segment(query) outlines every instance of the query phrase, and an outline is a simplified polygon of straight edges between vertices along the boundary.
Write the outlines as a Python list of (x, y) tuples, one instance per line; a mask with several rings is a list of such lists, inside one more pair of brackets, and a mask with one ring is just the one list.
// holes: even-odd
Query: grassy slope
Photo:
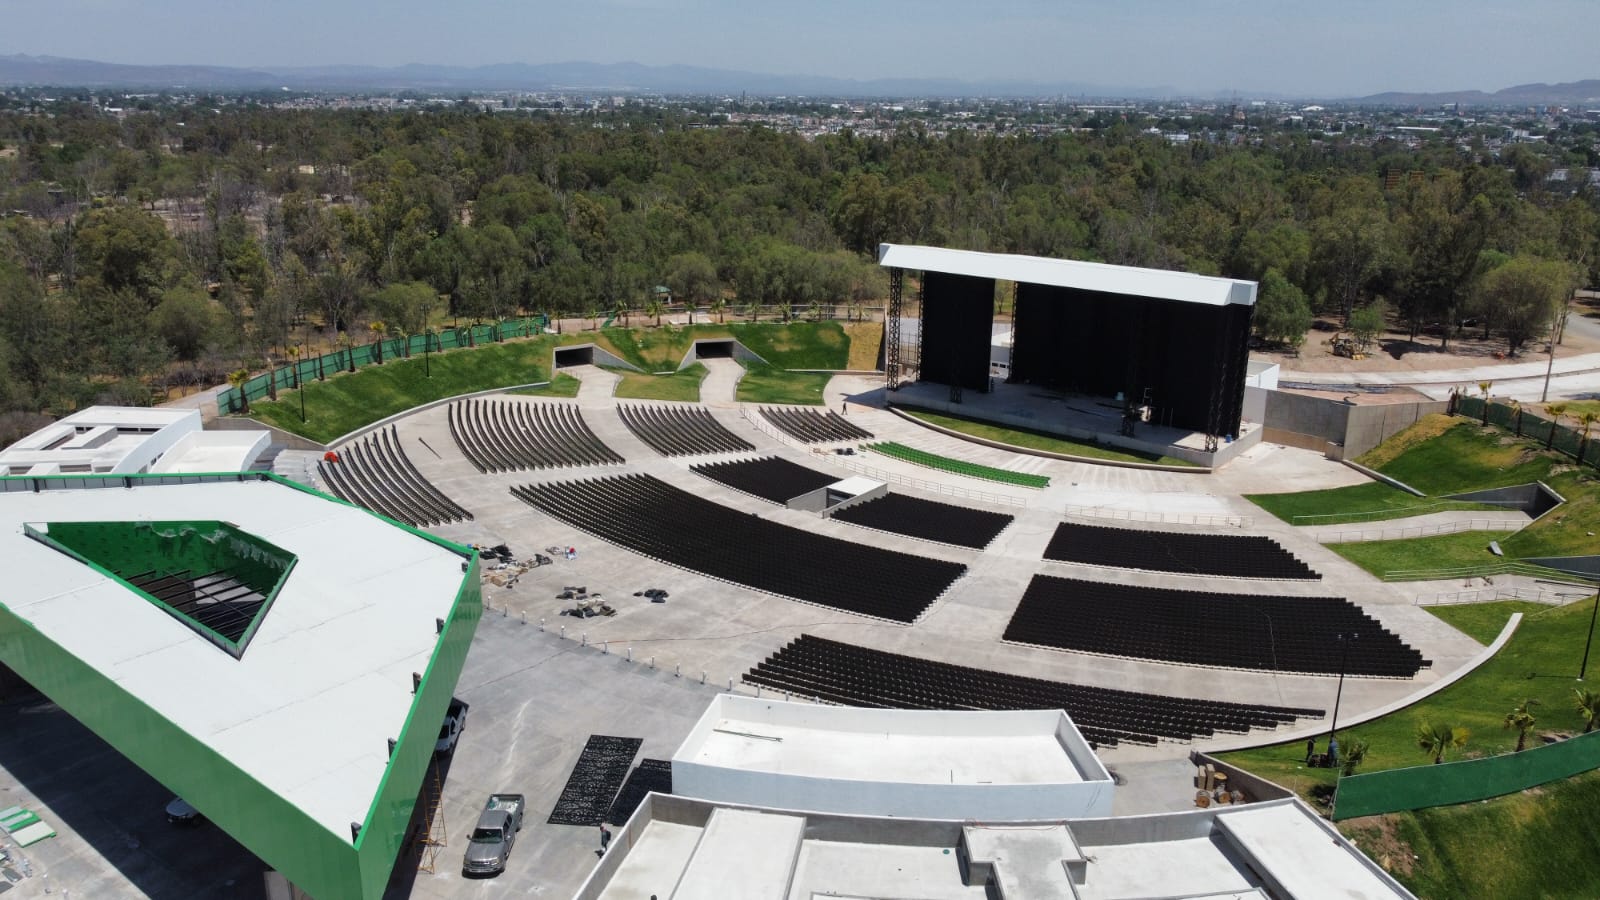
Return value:
[(551, 378), (549, 384), (543, 387), (528, 388), (511, 391), (512, 394), (548, 397), (567, 398), (576, 397), (582, 382), (574, 377), (557, 371)]
[(850, 342), (848, 356), (845, 368), (857, 371), (867, 371), (877, 369), (879, 354), (883, 351), (884, 327), (882, 323), (858, 322), (844, 324), (844, 330)]
[(1083, 442), (1029, 430), (1011, 428), (954, 416), (918, 410), (904, 410), (914, 417), (951, 430), (1020, 447), (1092, 458), (1122, 461), (1157, 463), (1165, 465), (1192, 466), (1188, 462), (1170, 457), (1154, 454), (1144, 454), (1089, 442)]
[(1432, 900), (1471, 900), (1475, 898), (1600, 897), (1600, 854), (1596, 854), (1593, 835), (1600, 832), (1600, 771), (1483, 802), (1345, 821), (1339, 828), (1417, 895)]
[(695, 402), (699, 400), (701, 382), (708, 372), (703, 365), (696, 363), (671, 375), (648, 375), (618, 370), (622, 378), (615, 388), (614, 397), (628, 399), (665, 400)]
[(736, 399), (741, 402), (775, 404), (820, 405), (824, 402), (823, 391), (831, 377), (828, 373), (793, 372), (753, 363), (745, 367), (747, 371), (738, 384)]
[(1487, 548), (1490, 541), (1505, 541), (1511, 532), (1479, 532), (1462, 532), (1410, 539), (1345, 543), (1328, 545), (1330, 549), (1376, 576), (1399, 570), (1439, 569), (1486, 565), (1499, 561)]
[[(787, 325), (774, 323), (730, 323), (726, 325), (664, 326), (660, 328), (608, 328), (601, 332), (619, 357), (647, 372), (659, 372), (675, 370), (695, 340), (733, 337), (775, 367), (793, 369), (844, 369), (849, 359), (851, 341), (841, 324), (834, 322), (813, 323), (795, 322)], [(636, 318), (632, 324), (649, 323)]]
[[(1461, 621), (1479, 639), (1496, 635), (1512, 612), (1524, 612), (1525, 618), (1514, 637), (1497, 655), (1453, 685), (1405, 709), (1357, 727), (1341, 729), (1341, 743), (1358, 738), (1368, 742), (1370, 748), (1361, 771), (1373, 771), (1426, 764), (1428, 760), (1415, 746), (1414, 733), (1418, 724), (1425, 721), (1469, 728), (1471, 736), (1463, 752), (1467, 757), (1509, 752), (1515, 747), (1516, 733), (1502, 727), (1503, 718), (1515, 705), (1528, 698), (1539, 699), (1537, 731), (1578, 731), (1583, 726), (1573, 706), (1572, 691), (1575, 686), (1600, 684), (1600, 665), (1595, 680), (1575, 681), (1590, 621), (1591, 604), (1586, 602), (1553, 608), (1517, 601), (1466, 606), (1429, 608), (1446, 621)], [(1222, 757), (1254, 773), (1310, 795), (1312, 787), (1333, 785), (1334, 772), (1323, 769), (1303, 769), (1304, 743), (1300, 742), (1227, 753)]]
[[(548, 336), (435, 354), (426, 363), (422, 357), (392, 361), (353, 372), (333, 375), (325, 382), (305, 382), (307, 422), (300, 421), (300, 400), (297, 391), (279, 391), (279, 401), (257, 401), (250, 406), (254, 418), (324, 443), (361, 426), (433, 400), (484, 389), (548, 380), (552, 348), (557, 345), (554, 337)], [(431, 377), (425, 377), (424, 370), (431, 369)]]

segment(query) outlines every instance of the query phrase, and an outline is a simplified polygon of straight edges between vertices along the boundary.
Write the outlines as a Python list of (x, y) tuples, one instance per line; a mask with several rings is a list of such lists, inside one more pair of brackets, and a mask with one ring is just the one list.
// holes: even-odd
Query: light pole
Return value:
[(431, 364), (429, 352), (431, 344), (431, 328), (425, 327), (424, 332), (425, 370), (425, 378), (431, 378)]
[(1596, 617), (1600, 615), (1600, 592), (1597, 592), (1595, 603), (1591, 616), (1591, 624), (1580, 669), (1580, 674), (1577, 680), (1583, 680), (1586, 673), (1586, 669), (1592, 643), (1596, 621)]
[(1348, 635), (1342, 634), (1336, 635), (1342, 647), (1340, 670), (1335, 702), (1329, 736), (1328, 753), (1330, 766), (1336, 767), (1338, 763), (1338, 748), (1336, 735), (1337, 727), (1337, 719), (1340, 703), (1342, 699), (1342, 687), (1346, 672), (1349, 645), (1359, 638), (1359, 634), (1354, 633)]

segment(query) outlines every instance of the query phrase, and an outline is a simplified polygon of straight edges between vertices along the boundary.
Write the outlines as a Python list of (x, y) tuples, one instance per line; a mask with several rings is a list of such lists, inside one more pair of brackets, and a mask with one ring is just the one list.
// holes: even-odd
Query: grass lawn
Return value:
[(622, 378), (615, 388), (614, 397), (628, 399), (663, 400), (698, 402), (700, 394), (700, 383), (708, 372), (703, 365), (696, 363), (671, 375), (651, 375), (621, 370), (615, 370)]
[[(1469, 728), (1471, 736), (1463, 752), (1465, 758), (1510, 752), (1515, 747), (1516, 733), (1503, 727), (1503, 716), (1524, 699), (1538, 699), (1536, 731), (1581, 731), (1583, 725), (1573, 705), (1573, 687), (1600, 685), (1600, 665), (1591, 666), (1596, 674), (1585, 682), (1575, 681), (1590, 623), (1591, 602), (1580, 602), (1563, 607), (1550, 607), (1518, 601), (1429, 608), (1430, 612), (1453, 624), (1457, 622), (1474, 638), (1494, 637), (1514, 611), (1526, 614), (1517, 632), (1498, 654), (1458, 682), (1412, 706), (1363, 725), (1339, 730), (1343, 747), (1358, 739), (1368, 742), (1369, 750), (1360, 771), (1366, 772), (1428, 764), (1428, 758), (1416, 748), (1414, 733), (1420, 722)], [(1222, 754), (1227, 761), (1297, 791), (1310, 800), (1314, 788), (1328, 789), (1334, 782), (1333, 770), (1303, 768), (1304, 742), (1297, 742)], [(1333, 702), (1334, 685), (1329, 682), (1328, 704)]]
[(1245, 495), (1247, 499), (1283, 521), (1301, 525), (1380, 521), (1448, 510), (1495, 508), (1479, 504), (1436, 500), (1411, 494), (1380, 482), (1369, 482), (1345, 487), (1303, 492)]
[(942, 456), (894, 442), (886, 441), (867, 445), (864, 449), (922, 466), (965, 476), (1037, 489), (1047, 487), (1050, 479), (1046, 476), (1011, 471)]
[(1340, 822), (1339, 828), (1418, 896), (1435, 900), (1465, 900), (1469, 898), (1600, 897), (1600, 854), (1596, 854), (1593, 835), (1600, 831), (1600, 772), (1593, 772), (1526, 791), (1480, 802)]
[(1511, 532), (1468, 531), (1410, 539), (1343, 543), (1326, 545), (1331, 550), (1376, 576), (1381, 577), (1389, 571), (1457, 568), (1492, 564), (1499, 560), (1487, 549), (1490, 541), (1505, 541)]
[(1091, 458), (1122, 461), (1157, 463), (1164, 465), (1192, 466), (1192, 463), (1163, 455), (1139, 453), (1089, 442), (1083, 442), (1035, 431), (1012, 428), (955, 416), (925, 411), (907, 409), (907, 413), (916, 418), (955, 431), (1020, 447)]
[[(789, 369), (845, 369), (850, 357), (851, 338), (838, 322), (736, 323), (723, 325), (711, 324), (688, 326), (665, 325), (661, 327), (607, 328), (600, 332), (608, 349), (648, 373), (675, 370), (695, 340), (733, 337), (774, 367)], [(629, 320), (633, 326), (650, 325), (652, 320), (636, 315)]]
[(573, 376), (558, 372), (553, 375), (548, 386), (522, 389), (509, 392), (513, 394), (562, 398), (571, 398), (576, 397), (582, 382)]
[(251, 413), (256, 419), (324, 443), (367, 424), (427, 402), (472, 391), (548, 380), (554, 337), (546, 336), (433, 354), (427, 361), (420, 357), (386, 362), (350, 373), (332, 374), (326, 382), (309, 380), (304, 384), (307, 421), (301, 423), (298, 391), (280, 389), (278, 402), (259, 400), (251, 403)]
[(876, 370), (878, 366), (878, 358), (883, 346), (884, 334), (884, 327), (881, 323), (863, 322), (847, 323), (843, 326), (845, 333), (849, 339), (849, 350), (845, 368), (856, 371)]
[(741, 402), (769, 404), (820, 405), (824, 402), (823, 391), (831, 377), (828, 373), (792, 372), (756, 363), (746, 365), (746, 373), (738, 383), (736, 399)]

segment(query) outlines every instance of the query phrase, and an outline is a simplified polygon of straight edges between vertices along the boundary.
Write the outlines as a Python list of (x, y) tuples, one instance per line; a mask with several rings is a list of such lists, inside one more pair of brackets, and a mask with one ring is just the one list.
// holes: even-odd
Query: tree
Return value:
[(242, 368), (229, 373), (228, 380), (230, 386), (234, 389), (239, 400), (240, 414), (249, 415), (249, 401), (244, 388), (245, 383), (250, 379), (250, 371)]
[(1506, 338), (1509, 353), (1515, 355), (1527, 341), (1543, 333), (1561, 318), (1574, 281), (1573, 269), (1565, 263), (1528, 256), (1515, 256), (1485, 273), (1477, 290), (1478, 302), (1486, 318), (1495, 324)]
[(368, 327), (374, 336), (374, 361), (379, 365), (383, 365), (383, 344), (387, 330), (385, 323), (379, 320), (374, 320), (369, 323)]
[(1480, 258), (1494, 209), (1482, 194), (1472, 194), (1462, 176), (1449, 171), (1414, 188), (1408, 196), (1403, 235), (1409, 261), (1403, 280), (1402, 311), (1409, 322), (1413, 341), (1426, 322), (1438, 319), (1444, 328), (1440, 347), (1447, 348)]
[(75, 247), (84, 280), (91, 286), (111, 293), (130, 291), (152, 307), (159, 300), (161, 289), (172, 282), (178, 262), (178, 247), (159, 218), (133, 206), (115, 206), (91, 211), (76, 230)]
[(665, 309), (665, 305), (660, 296), (652, 291), (649, 296), (644, 305), (644, 314), (654, 318), (655, 326), (659, 328), (661, 323), (660, 320)]
[(719, 324), (722, 324), (724, 320), (724, 313), (728, 305), (727, 299), (719, 294), (712, 299), (709, 305), (710, 310), (715, 313)]
[(1581, 463), (1585, 457), (1592, 427), (1600, 418), (1600, 414), (1591, 410), (1583, 412), (1578, 416), (1578, 420), (1582, 427), (1581, 438), (1577, 458)]
[(1487, 380), (1479, 382), (1477, 385), (1481, 393), (1483, 402), (1482, 417), (1482, 425), (1487, 428), (1489, 415), (1490, 396), (1490, 392), (1493, 382)]
[(1261, 281), (1254, 317), (1255, 327), (1263, 338), (1298, 348), (1312, 324), (1312, 314), (1304, 293), (1274, 267), (1268, 270)]
[(419, 333), (426, 323), (427, 317), (438, 302), (438, 294), (431, 285), (420, 282), (388, 284), (371, 296), (369, 303), (373, 313), (400, 333), (411, 334)]
[(298, 346), (288, 346), (285, 351), (291, 365), (291, 388), (298, 390), (300, 387), (300, 379), (298, 363), (302, 352)]
[(1415, 737), (1418, 748), (1433, 759), (1433, 764), (1441, 764), (1446, 753), (1464, 747), (1471, 733), (1467, 729), (1425, 722), (1418, 725)]
[(155, 332), (172, 350), (177, 359), (187, 362), (196, 361), (216, 329), (218, 312), (213, 302), (198, 289), (182, 288), (166, 291), (161, 301), (151, 313), (151, 324)]
[(1363, 351), (1369, 348), (1377, 338), (1386, 329), (1387, 323), (1388, 307), (1386, 301), (1380, 298), (1348, 314), (1347, 323), (1358, 346)]
[(1553, 445), (1554, 436), (1561, 420), (1566, 414), (1569, 406), (1565, 403), (1551, 403), (1546, 406), (1546, 411), (1551, 415), (1551, 423), (1547, 434), (1546, 449), (1550, 449)]
[(1341, 746), (1341, 776), (1351, 776), (1361, 764), (1369, 751), (1369, 746), (1368, 742), (1359, 738), (1351, 738), (1346, 745)]
[(704, 253), (689, 252), (672, 256), (666, 263), (664, 280), (674, 297), (692, 307), (707, 305), (720, 295), (721, 285), (717, 277), (716, 267)]
[(1594, 730), (1596, 726), (1600, 724), (1600, 693), (1587, 688), (1574, 688), (1574, 694), (1575, 706), (1584, 722), (1584, 733), (1588, 733)]
[(1516, 730), (1518, 735), (1515, 751), (1520, 753), (1525, 749), (1526, 737), (1527, 733), (1535, 727), (1537, 721), (1531, 710), (1540, 703), (1537, 699), (1529, 698), (1516, 706), (1505, 717), (1503, 721), (1503, 727)]

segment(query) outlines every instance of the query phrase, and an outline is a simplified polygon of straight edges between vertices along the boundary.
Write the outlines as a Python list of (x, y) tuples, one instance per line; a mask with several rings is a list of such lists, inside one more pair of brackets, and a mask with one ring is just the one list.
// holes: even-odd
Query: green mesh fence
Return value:
[[(1589, 465), (1600, 467), (1600, 439), (1600, 427), (1592, 429), (1589, 441), (1585, 441), (1581, 430), (1557, 423), (1552, 430), (1552, 421), (1526, 409), (1521, 409), (1490, 401), (1488, 405), (1487, 421), (1491, 424), (1512, 431)], [(1485, 399), (1458, 394), (1456, 414), (1480, 422), (1485, 420)]]
[(1600, 730), (1559, 742), (1511, 754), (1480, 759), (1370, 773), (1339, 779), (1333, 818), (1337, 820), (1470, 802), (1512, 793), (1600, 768)]
[(218, 407), (224, 413), (242, 412), (241, 397), (253, 401), (270, 396), (273, 390), (291, 389), (308, 380), (315, 380), (377, 364), (380, 357), (385, 362), (413, 357), (428, 352), (440, 352), (540, 334), (548, 324), (548, 317), (540, 315), (519, 319), (508, 319), (503, 322), (444, 329), (429, 335), (396, 336), (369, 343), (355, 344), (318, 357), (309, 358), (280, 366), (269, 372), (249, 379), (239, 388), (229, 387), (218, 394)]

